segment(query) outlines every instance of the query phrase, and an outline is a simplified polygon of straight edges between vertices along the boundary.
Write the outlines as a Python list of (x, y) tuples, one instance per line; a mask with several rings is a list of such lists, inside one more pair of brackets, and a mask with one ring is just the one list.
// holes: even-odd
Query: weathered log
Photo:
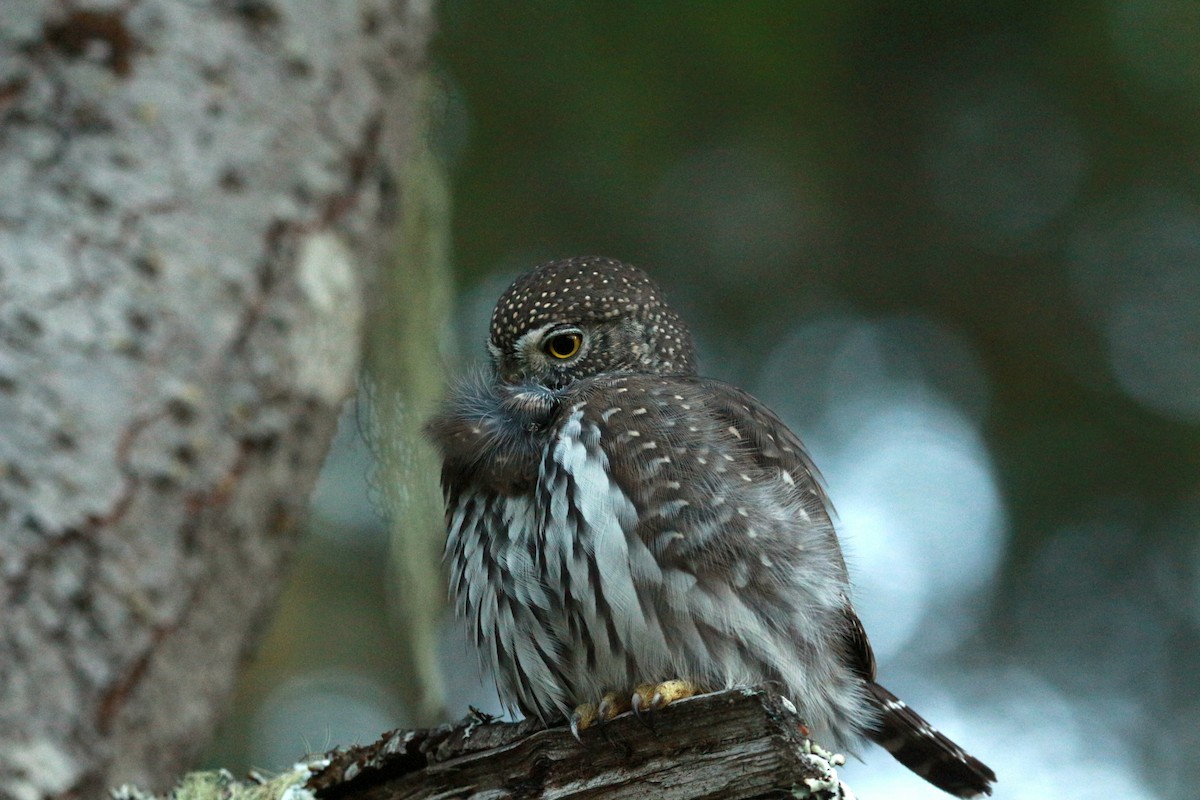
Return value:
[(373, 744), (331, 752), (328, 764), (308, 781), (307, 788), (323, 800), (411, 800), (441, 798), (580, 800), (588, 797), (677, 800), (791, 797), (828, 799), (854, 797), (838, 780), (834, 767), (844, 761), (809, 742), (802, 722), (788, 701), (769, 689), (756, 687), (723, 691), (677, 702), (668, 708), (640, 718), (630, 712), (584, 732), (578, 742), (564, 725), (546, 729), (536, 719), (515, 723), (494, 722), (485, 715), (473, 714), (457, 724), (428, 729), (390, 732)]

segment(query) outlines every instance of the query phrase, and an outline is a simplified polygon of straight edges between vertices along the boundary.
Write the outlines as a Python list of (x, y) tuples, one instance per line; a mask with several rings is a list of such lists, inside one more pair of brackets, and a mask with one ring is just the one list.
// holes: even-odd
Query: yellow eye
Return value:
[(572, 358), (579, 352), (582, 342), (582, 334), (576, 331), (570, 331), (555, 334), (547, 339), (543, 346), (544, 352), (556, 359), (565, 360)]

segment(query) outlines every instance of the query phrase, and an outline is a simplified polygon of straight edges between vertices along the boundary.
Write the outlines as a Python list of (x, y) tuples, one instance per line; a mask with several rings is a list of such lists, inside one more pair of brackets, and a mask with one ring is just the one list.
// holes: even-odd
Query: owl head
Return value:
[(582, 378), (603, 374), (635, 373), (669, 375), (695, 375), (695, 348), (688, 327), (665, 301), (659, 288), (643, 271), (624, 263), (602, 257), (582, 257), (547, 262), (518, 278), (499, 299), (492, 314), (488, 347), (498, 380), (505, 383), (534, 383), (558, 389)]

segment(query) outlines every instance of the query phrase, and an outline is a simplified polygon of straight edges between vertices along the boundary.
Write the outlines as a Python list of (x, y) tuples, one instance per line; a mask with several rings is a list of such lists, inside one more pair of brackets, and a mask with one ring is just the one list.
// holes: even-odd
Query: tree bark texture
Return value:
[(793, 707), (774, 692), (758, 686), (687, 699), (639, 720), (631, 712), (584, 732), (578, 742), (564, 726), (542, 730), (537, 722), (495, 723), (477, 718), (428, 730), (393, 731), (374, 744), (330, 753), (330, 763), (308, 781), (307, 787), (323, 800), (432, 800), (436, 798), (471, 798), (475, 800), (700, 800), (738, 800), (742, 798), (809, 798), (813, 800), (840, 800), (854, 796), (838, 779), (834, 767), (844, 760), (812, 746)]
[(235, 674), (275, 596), (297, 518), (329, 443), (340, 405), (355, 386), (370, 268), (390, 252), (398, 209), (397, 189), (431, 17), (426, 0), (5, 0), (0, 18), (0, 592), (0, 797), (94, 797), (118, 782), (164, 787), (206, 743), (229, 696)]

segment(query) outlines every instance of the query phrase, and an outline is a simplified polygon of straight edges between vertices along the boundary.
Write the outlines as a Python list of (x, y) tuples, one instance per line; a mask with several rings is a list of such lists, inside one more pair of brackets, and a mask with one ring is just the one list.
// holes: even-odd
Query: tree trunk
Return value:
[(166, 786), (207, 741), (229, 695), (237, 667), (274, 599), (295, 526), (331, 436), (340, 405), (355, 386), (367, 283), (394, 236), (397, 188), (431, 14), (424, 0), (93, 0), (14, 0), (4, 3), (0, 37), (0, 537), (0, 797), (96, 796), (113, 783)]

